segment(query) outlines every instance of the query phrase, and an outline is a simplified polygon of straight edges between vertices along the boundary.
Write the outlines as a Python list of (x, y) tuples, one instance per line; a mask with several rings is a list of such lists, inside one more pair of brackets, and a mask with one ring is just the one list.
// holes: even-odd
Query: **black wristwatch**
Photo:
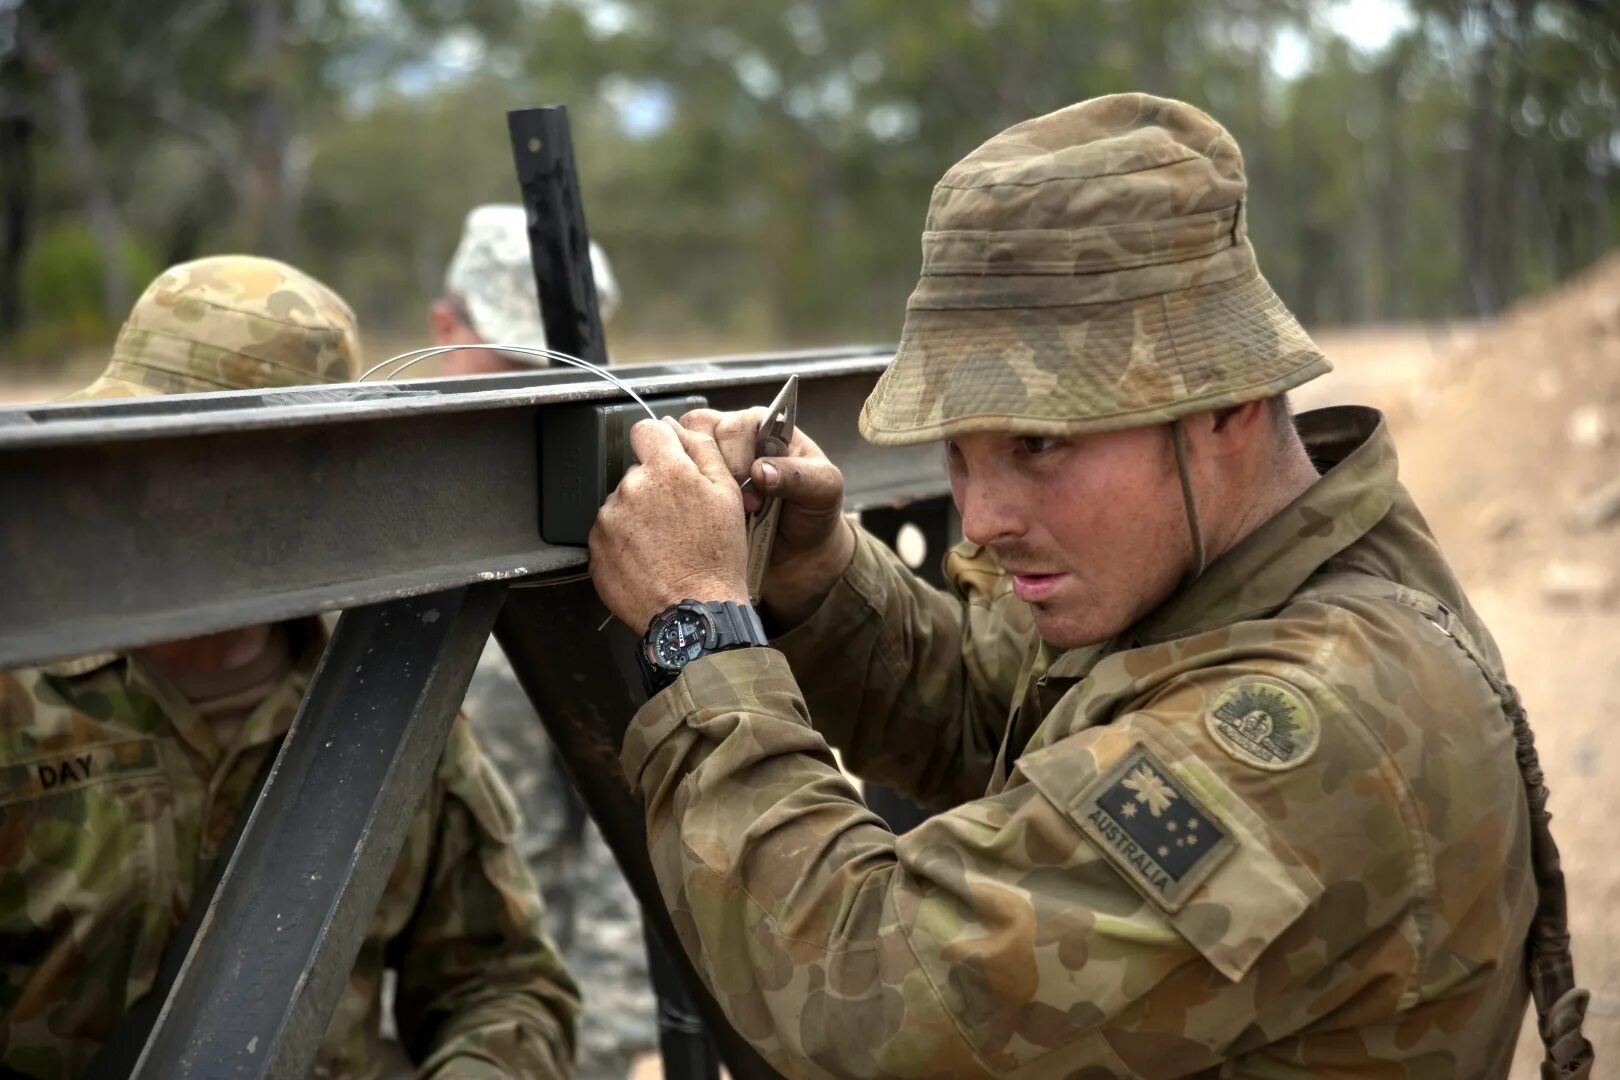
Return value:
[(768, 640), (758, 615), (751, 606), (728, 601), (708, 602), (686, 599), (672, 605), (653, 618), (642, 640), (638, 654), (649, 696), (672, 684), (687, 665), (704, 655), (739, 648), (765, 646)]

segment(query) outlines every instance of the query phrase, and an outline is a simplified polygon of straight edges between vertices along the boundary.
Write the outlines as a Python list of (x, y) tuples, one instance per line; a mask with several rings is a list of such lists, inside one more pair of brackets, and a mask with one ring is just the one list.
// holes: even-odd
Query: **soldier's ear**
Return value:
[(1260, 399), (1188, 417), (1188, 438), (1200, 449), (1213, 456), (1224, 456), (1248, 449), (1258, 441), (1269, 438), (1271, 429), (1269, 406), (1266, 400)]
[(466, 343), (465, 327), (454, 305), (444, 298), (440, 298), (432, 304), (429, 315), (430, 329), (435, 345), (460, 344)]

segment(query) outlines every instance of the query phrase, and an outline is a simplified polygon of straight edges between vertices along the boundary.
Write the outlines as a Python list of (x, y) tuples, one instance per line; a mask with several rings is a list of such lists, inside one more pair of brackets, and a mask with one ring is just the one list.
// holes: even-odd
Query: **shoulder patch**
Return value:
[(1277, 680), (1250, 678), (1221, 692), (1211, 704), (1205, 715), (1205, 725), (1215, 742), (1230, 756), (1243, 763), (1269, 771), (1287, 770), (1302, 764), (1312, 756), (1319, 742), (1320, 724), (1313, 708), (1298, 691)]
[(1191, 791), (1141, 743), (1136, 744), (1080, 797), (1078, 818), (1081, 829), (1152, 902), (1169, 912), (1179, 911), (1189, 895), (1235, 850), (1231, 834)]

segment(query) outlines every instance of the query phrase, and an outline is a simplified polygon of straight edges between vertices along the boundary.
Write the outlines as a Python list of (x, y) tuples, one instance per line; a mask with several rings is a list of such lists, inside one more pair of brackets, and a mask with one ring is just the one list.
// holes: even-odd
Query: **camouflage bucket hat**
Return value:
[(922, 276), (908, 303), (900, 347), (861, 411), (860, 430), (873, 443), (902, 446), (982, 430), (1073, 435), (1168, 422), (1180, 416), (1277, 395), (1332, 368), (1261, 276), (1244, 228), (1245, 180), (1240, 149), (1225, 129), (1196, 107), (1140, 93), (1096, 98), (1014, 126), (982, 145), (949, 170), (934, 190), (924, 231)]
[(174, 266), (159, 276), (137, 301), (116, 340), (109, 365), (95, 382), (63, 399), (73, 400), (284, 387), (349, 381), (359, 377), (360, 349), (355, 315), (341, 297), (315, 279), (277, 260), (236, 255), (210, 257)]

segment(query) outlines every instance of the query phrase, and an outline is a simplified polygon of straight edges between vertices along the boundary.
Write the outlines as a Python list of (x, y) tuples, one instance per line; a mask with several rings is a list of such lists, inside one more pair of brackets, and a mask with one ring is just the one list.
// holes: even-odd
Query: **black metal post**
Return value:
[(684, 1077), (693, 1080), (719, 1080), (719, 1063), (712, 1043), (705, 1035), (705, 1024), (691, 996), (686, 993), (679, 970), (673, 964), (670, 951), (664, 947), (651, 925), (644, 925), (645, 946), (648, 952), (650, 974), (657, 991), (657, 1023), (660, 1036), (660, 1051), (665, 1077)]
[(942, 560), (947, 551), (961, 540), (961, 523), (952, 498), (947, 494), (936, 497), (911, 500), (888, 506), (871, 506), (860, 511), (860, 522), (866, 530), (892, 548), (896, 548), (902, 530), (909, 524), (921, 532), (924, 543), (922, 562), (912, 570), (921, 578), (937, 587), (945, 587)]
[(339, 622), (172, 989), (132, 1075), (147, 1080), (215, 1080), (227, 1077), (291, 1079), (307, 1076), (412, 819), (437, 767), (449, 729), (502, 599), (505, 584), (491, 583), (348, 610)]
[[(602, 716), (590, 716), (557, 700), (553, 689), (590, 672), (592, 682), (639, 687), (639, 677), (618, 667), (609, 653), (629, 654), (635, 643), (589, 633), (583, 625), (571, 632), (595, 647), (583, 650), (579, 665), (562, 670), (553, 663), (559, 642), (540, 647), (528, 636), (541, 612), (522, 617), (517, 609), (531, 604), (513, 604), (498, 622), (497, 636), (621, 865), (625, 867), (643, 908), (665, 1075), (674, 1080), (704, 1080), (718, 1075), (717, 1041), (724, 1040), (733, 1075), (763, 1075), (764, 1063), (734, 1032), (692, 968), (673, 932), (648, 861), (639, 805), (620, 778), (616, 747), (606, 736)], [(509, 133), (527, 220), (542, 321), (551, 347), (601, 365), (608, 361), (566, 108), (553, 106), (508, 112)], [(693, 1001), (704, 1001), (703, 1015), (714, 1034), (713, 1039), (693, 1019)], [(570, 615), (594, 609), (589, 592), (568, 606)], [(617, 697), (601, 685), (596, 694), (610, 700)], [(556, 604), (547, 604), (548, 618), (559, 614)], [(623, 707), (638, 706), (635, 694)]]
[(607, 362), (604, 333), (589, 252), (589, 241), (565, 106), (508, 111), (508, 127), (523, 202), (527, 215), (530, 250), (540, 301), (540, 312), (549, 348), (601, 365)]

